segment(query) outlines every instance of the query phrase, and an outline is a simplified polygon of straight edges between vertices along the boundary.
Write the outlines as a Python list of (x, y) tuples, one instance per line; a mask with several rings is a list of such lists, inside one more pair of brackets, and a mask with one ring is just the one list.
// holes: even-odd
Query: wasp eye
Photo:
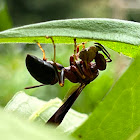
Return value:
[(99, 53), (98, 53), (95, 58), (96, 65), (99, 70), (105, 70), (106, 68), (106, 61), (103, 55)]

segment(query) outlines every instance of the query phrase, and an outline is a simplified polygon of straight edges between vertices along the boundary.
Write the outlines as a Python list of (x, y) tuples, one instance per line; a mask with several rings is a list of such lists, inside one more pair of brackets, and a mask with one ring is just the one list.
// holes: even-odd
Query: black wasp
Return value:
[[(28, 54), (26, 58), (26, 66), (29, 72), (35, 79), (41, 83), (43, 83), (41, 85), (24, 88), (28, 89), (46, 85), (53, 85), (57, 83), (58, 81), (60, 86), (64, 86), (64, 80), (67, 79), (72, 82), (75, 83), (80, 83), (79, 87), (73, 91), (72, 92), (71, 94), (63, 104), (54, 114), (48, 121), (47, 123), (53, 123), (57, 125), (59, 125), (62, 121), (68, 111), (81, 92), (85, 87), (88, 84), (96, 78), (99, 74), (99, 70), (105, 70), (107, 62), (111, 62), (112, 61), (110, 57), (110, 55), (104, 47), (104, 46), (99, 43), (94, 43), (93, 46), (88, 47), (90, 48), (85, 48), (85, 43), (87, 42), (84, 42), (78, 45), (76, 43), (76, 39), (74, 39), (74, 53), (70, 58), (70, 66), (66, 67), (60, 64), (55, 62), (56, 54), (56, 47), (53, 38), (51, 37), (46, 36), (46, 38), (50, 38), (52, 41), (54, 49), (54, 57), (53, 61), (47, 61), (46, 57), (45, 56), (45, 52), (43, 48), (41, 47), (40, 43), (36, 41), (37, 44), (40, 48), (43, 53), (43, 60), (36, 57)], [(80, 52), (79, 49), (80, 46), (84, 46)], [(104, 55), (98, 52), (101, 51), (104, 53)], [(105, 55), (107, 58), (103, 57)], [(95, 62), (92, 61), (95, 60)]]

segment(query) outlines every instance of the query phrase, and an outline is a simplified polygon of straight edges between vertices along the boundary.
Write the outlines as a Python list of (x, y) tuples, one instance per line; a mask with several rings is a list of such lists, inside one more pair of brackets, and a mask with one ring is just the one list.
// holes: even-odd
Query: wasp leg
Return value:
[[(84, 42), (78, 45), (76, 45), (76, 38), (74, 38), (74, 61), (76, 60), (78, 60), (78, 52), (79, 52), (79, 48), (80, 46), (83, 46), (83, 49), (85, 49), (85, 45), (87, 42)], [(74, 63), (76, 63), (74, 62)]]
[(45, 55), (45, 51), (42, 47), (40, 43), (36, 41), (36, 42), (40, 49), (43, 53), (43, 60), (46, 61), (47, 59)]
[[(59, 84), (61, 87), (64, 86), (64, 66), (60, 65), (62, 64), (52, 62), (51, 63), (53, 66), (57, 76), (59, 83)], [(59, 69), (60, 71), (61, 72), (58, 71)]]
[(70, 64), (72, 71), (77, 73), (80, 78), (81, 79), (85, 79), (85, 77), (80, 67), (80, 64), (79, 64), (75, 62), (74, 64), (74, 57), (72, 56), (70, 56)]
[(45, 86), (45, 84), (41, 84), (39, 85), (26, 87), (23, 89), (30, 89), (39, 87), (44, 86)]
[[(55, 66), (58, 78), (59, 84), (62, 88), (64, 85), (64, 79), (65, 75), (64, 74), (65, 68), (61, 65), (57, 63), (53, 64), (57, 66)], [(62, 71), (60, 72), (58, 72), (58, 69)]]
[(85, 78), (85, 76), (81, 73), (80, 72), (76, 66), (72, 65), (73, 66), (68, 67), (67, 66), (64, 70), (65, 77), (70, 81), (74, 83), (78, 83), (78, 82), (82, 83)]
[(53, 44), (54, 50), (54, 57), (53, 61), (55, 64), (56, 56), (56, 46), (52, 37), (46, 36), (47, 39), (50, 38)]
[(62, 121), (64, 118), (66, 114), (73, 104), (79, 95), (82, 91), (86, 85), (87, 84), (82, 83), (68, 98), (65, 102), (54, 114), (47, 122), (46, 124), (49, 123), (54, 124), (58, 126)]
[(77, 60), (77, 55), (76, 51), (77, 47), (76, 42), (76, 38), (74, 38), (74, 52), (73, 59), (74, 57), (73, 62), (75, 65), (75, 60)]
[(81, 79), (85, 79), (85, 77), (82, 72), (78, 65), (77, 66), (75, 59), (76, 61), (78, 59), (77, 54), (77, 46), (79, 45), (76, 45), (76, 38), (74, 38), (74, 55), (72, 56), (70, 56), (70, 65), (73, 70), (73, 72), (76, 72), (80, 78)]
[(83, 73), (82, 74), (78, 68), (80, 67), (72, 65), (71, 68), (72, 72), (76, 72), (76, 73), (80, 79), (85, 79), (85, 75)]
[(112, 59), (109, 58), (109, 60), (107, 57), (106, 62), (112, 62)]
[(82, 46), (83, 46), (83, 49), (85, 49), (85, 44), (88, 42), (82, 42), (82, 43), (76, 46), (77, 50), (77, 54), (79, 51), (79, 47)]
[[(58, 78), (59, 84), (61, 87), (64, 86), (64, 72), (63, 68), (65, 68), (61, 65), (56, 63), (56, 46), (52, 37), (46, 36), (47, 39), (50, 38), (53, 44), (54, 50), (54, 54), (53, 65), (54, 67)], [(62, 71), (60, 73), (59, 75), (58, 69)]]
[(87, 62), (88, 61), (84, 61), (83, 64), (82, 70), (85, 76), (87, 77), (91, 77), (93, 75), (91, 71), (90, 67)]
[(64, 86), (64, 67), (61, 71), (60, 79), (59, 84), (61, 87)]

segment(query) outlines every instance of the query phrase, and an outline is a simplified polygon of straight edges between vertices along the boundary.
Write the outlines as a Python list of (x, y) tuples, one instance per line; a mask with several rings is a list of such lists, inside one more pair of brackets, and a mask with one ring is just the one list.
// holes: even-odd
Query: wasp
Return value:
[[(74, 90), (63, 104), (54, 114), (46, 123), (52, 123), (58, 125), (60, 124), (71, 107), (79, 95), (86, 86), (88, 84), (94, 80), (99, 74), (99, 70), (103, 71), (104, 70), (106, 69), (107, 62), (111, 62), (112, 61), (110, 57), (110, 55), (103, 45), (99, 43), (95, 43), (91, 46), (87, 48), (85, 48), (85, 43), (87, 42), (80, 43), (82, 44), (77, 45), (76, 40), (76, 38), (74, 38), (74, 54), (70, 57), (69, 62), (70, 60), (70, 66), (66, 67), (60, 64), (55, 62), (56, 54), (56, 46), (52, 37), (45, 36), (47, 37), (45, 38), (50, 38), (52, 41), (54, 49), (54, 57), (53, 61), (48, 61), (45, 55), (45, 52), (40, 43), (36, 41), (37, 44), (43, 53), (43, 60), (34, 56), (28, 54), (26, 58), (26, 66), (30, 74), (38, 81), (43, 84), (36, 86), (29, 87), (25, 88), (28, 89), (42, 86), (47, 85), (53, 85), (57, 83), (58, 81), (60, 86), (64, 86), (64, 80), (67, 79), (72, 82), (75, 83), (80, 83), (80, 85)], [(80, 46), (82, 46), (82, 50), (80, 52), (79, 49)], [(104, 56), (105, 54), (106, 58)], [(99, 52), (101, 51), (102, 53)], [(92, 61), (94, 60), (95, 62)]]

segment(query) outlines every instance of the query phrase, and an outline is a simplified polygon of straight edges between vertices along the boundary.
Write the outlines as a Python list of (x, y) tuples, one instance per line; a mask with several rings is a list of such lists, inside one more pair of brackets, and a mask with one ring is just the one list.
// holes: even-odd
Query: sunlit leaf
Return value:
[(139, 128), (140, 126), (140, 108), (139, 110), (140, 104), (140, 79), (140, 75), (139, 71), (140, 67), (140, 57), (137, 57), (123, 76), (120, 78), (112, 89), (104, 99), (99, 105), (93, 112), (91, 116), (89, 118), (74, 134), (76, 137), (85, 140), (90, 140), (92, 137), (92, 140), (98, 140), (96, 139), (105, 140), (125, 140), (129, 139), (133, 140), (139, 136), (140, 132)]
[[(51, 43), (50, 39), (46, 40), (45, 36), (52, 36), (54, 39), (55, 43), (73, 43), (73, 38), (77, 38), (77, 42), (79, 42), (95, 40), (99, 42), (103, 40), (108, 42), (107, 42), (108, 47), (109, 47), (119, 52), (121, 52), (129, 56), (134, 56), (140, 48), (139, 46), (140, 44), (140, 34), (139, 36), (140, 28), (140, 23), (133, 22), (120, 20), (108, 19), (90, 19), (86, 18), (88, 19), (78, 19), (60, 20), (52, 21), (41, 23), (33, 24), (7, 30), (0, 33), (0, 43), (35, 43), (35, 39), (41, 43)], [(108, 44), (109, 42), (111, 44), (109, 46)], [(133, 51), (133, 54), (129, 53)], [(120, 44), (119, 42), (124, 42)], [(130, 44), (132, 45), (127, 45)]]

